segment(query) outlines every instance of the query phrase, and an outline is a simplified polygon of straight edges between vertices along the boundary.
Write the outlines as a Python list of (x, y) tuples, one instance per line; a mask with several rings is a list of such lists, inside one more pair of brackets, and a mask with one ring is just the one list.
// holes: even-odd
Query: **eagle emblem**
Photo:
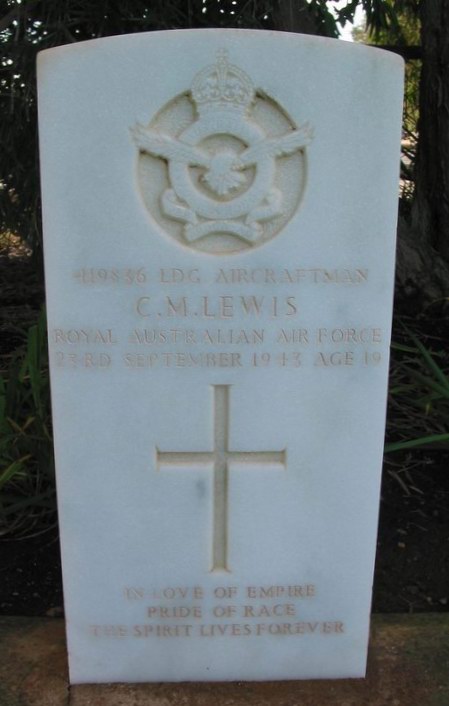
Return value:
[[(132, 138), (140, 154), (164, 162), (169, 183), (162, 191), (158, 200), (161, 218), (182, 225), (178, 240), (192, 247), (216, 253), (233, 252), (257, 245), (272, 237), (292, 206), (292, 193), (285, 200), (283, 191), (291, 192), (292, 184), (277, 176), (279, 163), (291, 157), (301, 175), (295, 175), (301, 191), (305, 181), (305, 150), (313, 138), (313, 131), (308, 121), (297, 127), (274, 102), (266, 96), (257, 93), (248, 75), (239, 68), (228, 62), (227, 52), (219, 51), (215, 65), (207, 67), (194, 78), (188, 100), (194, 105), (194, 121), (179, 131), (173, 131), (173, 113), (182, 109), (172, 107), (167, 110), (172, 116), (166, 123), (169, 129), (164, 130), (160, 120), (147, 126), (137, 123), (131, 129)], [(293, 172), (291, 162), (286, 172)]]

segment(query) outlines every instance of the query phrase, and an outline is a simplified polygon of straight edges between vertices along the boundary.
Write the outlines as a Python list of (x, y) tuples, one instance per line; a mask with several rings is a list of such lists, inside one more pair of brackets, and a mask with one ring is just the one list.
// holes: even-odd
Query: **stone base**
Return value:
[(70, 687), (68, 683), (64, 623), (61, 619), (0, 617), (0, 706), (212, 706), (339, 706), (449, 706), (449, 613), (441, 614), (395, 615), (377, 615), (373, 616), (367, 679), (357, 680), (216, 683), (82, 685)]

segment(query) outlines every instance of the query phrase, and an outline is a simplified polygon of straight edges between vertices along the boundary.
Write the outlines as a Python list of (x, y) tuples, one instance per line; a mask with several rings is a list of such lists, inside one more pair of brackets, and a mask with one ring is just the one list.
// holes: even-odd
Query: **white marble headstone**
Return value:
[(44, 51), (39, 58), (39, 109), (51, 379), (71, 682), (296, 679), (364, 676), (365, 671), (383, 445), (392, 300), (403, 62), (395, 55), (334, 40), (272, 32), (204, 30), (149, 33), (104, 39)]

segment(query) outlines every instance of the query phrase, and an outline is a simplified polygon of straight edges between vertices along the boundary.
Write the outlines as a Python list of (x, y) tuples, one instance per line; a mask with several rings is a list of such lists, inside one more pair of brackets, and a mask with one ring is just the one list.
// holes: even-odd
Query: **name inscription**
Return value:
[(124, 299), (123, 321), (127, 323), (119, 330), (104, 318), (94, 324), (72, 326), (63, 324), (50, 331), (50, 347), (55, 369), (104, 372), (118, 368), (132, 372), (150, 372), (165, 368), (180, 370), (203, 369), (293, 370), (306, 369), (343, 370), (357, 367), (363, 369), (385, 363), (382, 348), (385, 336), (376, 321), (356, 322), (352, 325), (320, 325), (319, 319), (310, 326), (313, 314), (301, 295), (311, 286), (319, 289), (344, 288), (346, 297), (369, 283), (369, 268), (367, 267), (216, 268), (205, 272), (201, 268), (169, 267), (85, 267), (71, 274), (73, 278), (82, 287), (94, 287), (98, 311), (106, 311), (111, 287), (124, 287), (131, 294)]
[[(59, 326), (50, 332), (51, 353), (56, 369), (104, 371), (119, 367), (125, 370), (149, 372), (163, 368), (184, 369), (201, 368), (246, 369), (341, 369), (376, 366), (383, 362), (381, 347), (385, 336), (375, 321), (357, 322), (350, 326), (340, 324), (309, 327), (310, 313), (302, 300), (302, 294), (310, 286), (321, 288), (342, 287), (354, 292), (369, 283), (369, 269), (360, 266), (343, 268), (322, 267), (304, 268), (219, 268), (204, 273), (200, 268), (164, 267), (154, 269), (142, 267), (85, 267), (72, 274), (78, 285), (95, 287), (96, 296), (101, 297), (101, 309), (107, 302), (109, 287), (125, 287), (130, 292), (125, 319), (129, 328), (119, 331), (107, 320), (96, 326)], [(223, 293), (223, 285), (229, 291), (238, 287), (237, 293)], [(188, 293), (180, 291), (184, 285), (189, 287)], [(197, 288), (205, 285), (209, 288), (204, 292)], [(219, 287), (220, 291), (214, 295), (213, 287)], [(269, 295), (262, 292), (267, 286), (270, 291)]]

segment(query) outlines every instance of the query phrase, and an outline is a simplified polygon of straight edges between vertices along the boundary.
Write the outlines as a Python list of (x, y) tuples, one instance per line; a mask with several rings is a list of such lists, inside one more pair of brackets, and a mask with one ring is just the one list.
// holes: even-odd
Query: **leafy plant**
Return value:
[(36, 324), (29, 328), (26, 344), (15, 352), (6, 372), (0, 373), (0, 536), (10, 535), (21, 536), (33, 534), (47, 529), (55, 523), (55, 489), (53, 447), (52, 443), (46, 323), (45, 311), (42, 311)]
[(434, 353), (424, 345), (411, 330), (404, 326), (405, 332), (413, 346), (400, 343), (393, 344), (393, 361), (391, 378), (389, 415), (389, 436), (400, 436), (398, 440), (386, 444), (384, 452), (389, 453), (415, 448), (422, 448), (437, 444), (449, 445), (449, 366), (441, 341), (439, 341), (439, 351)]

